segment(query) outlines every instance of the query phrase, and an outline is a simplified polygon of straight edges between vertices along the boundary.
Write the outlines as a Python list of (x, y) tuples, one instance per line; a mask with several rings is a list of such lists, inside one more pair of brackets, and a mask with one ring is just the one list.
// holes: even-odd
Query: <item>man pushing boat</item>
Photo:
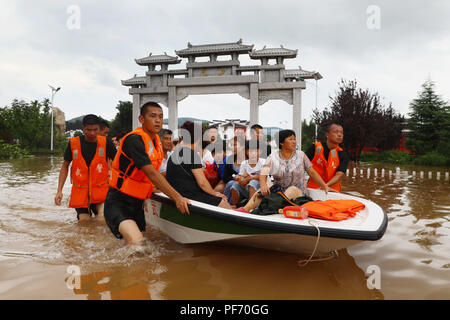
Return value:
[(112, 233), (119, 239), (124, 238), (126, 243), (136, 245), (142, 241), (146, 223), (145, 220), (143, 202), (150, 197), (155, 186), (174, 201), (178, 210), (182, 213), (189, 213), (189, 200), (181, 196), (167, 181), (160, 173), (159, 168), (164, 158), (160, 139), (158, 135), (163, 123), (163, 111), (160, 105), (154, 102), (148, 102), (141, 106), (139, 120), (142, 126), (124, 136), (121, 141), (118, 151), (112, 165), (112, 173), (109, 190), (105, 202), (105, 220)]

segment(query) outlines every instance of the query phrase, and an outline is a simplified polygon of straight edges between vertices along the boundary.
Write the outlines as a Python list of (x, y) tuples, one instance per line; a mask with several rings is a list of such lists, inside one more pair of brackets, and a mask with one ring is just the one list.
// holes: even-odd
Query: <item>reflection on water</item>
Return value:
[[(298, 257), (289, 254), (215, 244), (179, 245), (156, 229), (148, 229), (145, 234), (147, 240), (138, 248), (123, 247), (123, 242), (115, 239), (105, 225), (94, 221), (85, 225), (77, 224), (75, 210), (67, 208), (70, 186), (67, 181), (64, 191), (64, 207), (57, 207), (53, 204), (61, 158), (38, 157), (37, 158), (0, 163), (0, 299), (19, 298), (42, 299), (42, 289), (47, 290), (43, 298), (54, 299), (314, 299), (392, 299), (429, 298), (450, 299), (448, 288), (450, 283), (448, 247), (450, 243), (449, 234), (450, 182), (444, 178), (442, 168), (433, 169), (433, 178), (440, 169), (441, 178), (428, 179), (429, 168), (384, 166), (352, 165), (343, 183), (343, 192), (364, 197), (376, 202), (388, 213), (389, 223), (385, 236), (378, 242), (365, 242), (341, 251), (338, 258), (320, 262), (313, 262), (302, 268), (297, 267)], [(79, 288), (68, 289), (66, 282), (69, 276), (66, 268), (71, 265), (79, 266), (81, 272)], [(368, 289), (367, 280), (371, 266), (379, 266), (381, 273), (381, 289)], [(418, 172), (414, 177), (411, 170), (427, 172), (421, 177)]]

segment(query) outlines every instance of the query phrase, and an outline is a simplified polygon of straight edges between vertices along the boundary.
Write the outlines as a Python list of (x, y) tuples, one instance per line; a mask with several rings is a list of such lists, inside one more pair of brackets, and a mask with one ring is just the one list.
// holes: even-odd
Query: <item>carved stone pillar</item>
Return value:
[(259, 99), (258, 84), (255, 83), (251, 83), (250, 86), (250, 126), (259, 122)]
[(168, 120), (169, 129), (173, 131), (174, 132), (174, 136), (177, 135), (178, 123), (178, 106), (176, 92), (176, 87), (172, 86), (171, 85), (168, 89)]
[(138, 119), (140, 114), (140, 110), (141, 104), (140, 94), (133, 94), (133, 98), (132, 115), (132, 128), (133, 130), (139, 127), (140, 125), (140, 123)]
[(302, 130), (301, 121), (302, 121), (301, 116), (301, 89), (299, 88), (294, 88), (293, 91), (293, 118), (292, 116), (293, 124), (293, 130), (295, 131), (296, 135), (297, 144), (299, 149), (301, 148), (301, 139), (302, 135), (301, 128)]

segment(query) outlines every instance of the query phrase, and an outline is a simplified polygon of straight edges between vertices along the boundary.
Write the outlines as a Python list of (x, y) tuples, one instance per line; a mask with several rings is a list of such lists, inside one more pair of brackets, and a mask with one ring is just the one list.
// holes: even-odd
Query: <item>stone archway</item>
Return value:
[[(250, 125), (254, 124), (259, 122), (259, 106), (270, 100), (280, 99), (285, 101), (293, 106), (292, 116), (294, 129), (301, 140), (301, 90), (307, 89), (304, 79), (312, 78), (317, 80), (322, 78), (320, 73), (307, 71), (300, 68), (291, 70), (285, 69), (284, 59), (295, 58), (298, 50), (287, 49), (282, 46), (278, 48), (263, 48), (259, 50), (254, 50), (254, 45), (246, 45), (240, 40), (236, 42), (199, 45), (188, 44), (187, 48), (175, 51), (176, 56), (171, 56), (166, 53), (159, 55), (152, 55), (139, 59), (135, 59), (137, 64), (149, 67), (144, 77), (136, 75), (130, 79), (121, 81), (123, 85), (130, 86), (129, 92), (133, 97), (133, 128), (138, 126), (137, 118), (139, 113), (140, 106), (147, 101), (161, 102), (168, 107), (169, 129), (175, 131), (178, 127), (178, 102), (190, 95), (236, 93), (250, 101)], [(248, 54), (252, 60), (260, 60), (260, 65), (241, 66), (238, 58), (240, 54)], [(180, 64), (181, 58), (188, 58), (185, 69), (169, 70), (169, 64)], [(217, 59), (218, 56), (229, 56), (230, 60)], [(276, 64), (268, 64), (269, 60), (274, 60)], [(203, 61), (197, 61), (201, 56)], [(205, 62), (203, 57), (208, 57)]]

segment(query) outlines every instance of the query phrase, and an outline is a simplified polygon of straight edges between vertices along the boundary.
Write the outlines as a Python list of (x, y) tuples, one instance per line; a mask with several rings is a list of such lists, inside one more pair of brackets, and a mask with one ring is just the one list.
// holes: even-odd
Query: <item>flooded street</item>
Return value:
[[(388, 213), (389, 223), (384, 238), (375, 242), (367, 241), (339, 252), (339, 258), (320, 262), (312, 262), (302, 269), (296, 264), (301, 257), (289, 254), (216, 244), (192, 245), (179, 245), (157, 230), (147, 227), (145, 244), (133, 249), (124, 247), (122, 241), (116, 239), (104, 224), (94, 221), (83, 225), (77, 223), (75, 210), (67, 208), (70, 185), (68, 178), (64, 190), (63, 206), (57, 207), (53, 203), (62, 157), (38, 157), (0, 163), (0, 299), (450, 299), (450, 183), (446, 168), (382, 165), (351, 165), (343, 182), (343, 192), (373, 200)], [(379, 268), (380, 276), (379, 288), (368, 289), (367, 281), (374, 269)], [(80, 272), (79, 284), (73, 279)]]

